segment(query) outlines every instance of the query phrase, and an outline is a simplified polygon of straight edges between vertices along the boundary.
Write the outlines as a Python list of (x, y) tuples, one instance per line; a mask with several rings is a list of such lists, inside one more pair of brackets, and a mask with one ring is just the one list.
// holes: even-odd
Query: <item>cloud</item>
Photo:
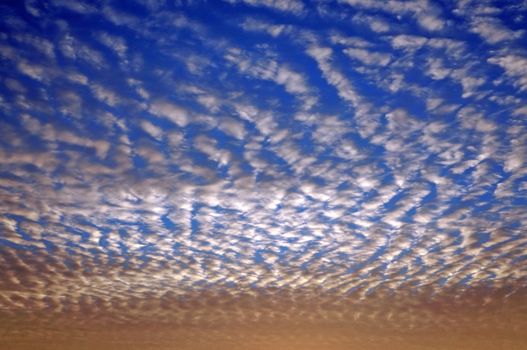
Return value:
[(102, 102), (107, 104), (112, 107), (116, 105), (120, 102), (120, 97), (113, 91), (99, 84), (92, 84), (91, 87), (92, 92), (96, 98)]
[(203, 135), (201, 135), (195, 140), (194, 145), (198, 150), (208, 155), (208, 157), (223, 166), (227, 165), (231, 159), (231, 155), (228, 151), (221, 149), (217, 148), (216, 142), (212, 139), (209, 138)]
[(143, 120), (141, 123), (141, 128), (147, 133), (154, 138), (158, 140), (162, 138), (164, 133), (163, 133), (162, 129), (153, 124), (147, 120)]
[(62, 54), (66, 57), (72, 60), (81, 60), (86, 62), (90, 64), (94, 67), (99, 69), (107, 66), (106, 61), (103, 55), (98, 51), (85, 44), (69, 34), (67, 34), (59, 41), (59, 48)]
[(358, 0), (341, 0), (340, 2), (360, 9), (371, 10), (377, 10), (400, 16), (410, 14), (416, 19), (418, 24), (425, 29), (431, 31), (437, 31), (442, 30), (445, 26), (445, 21), (441, 16), (440, 11), (434, 4), (427, 0), (421, 0), (410, 3), (404, 1), (392, 0), (382, 2), (378, 2), (374, 0), (368, 0), (364, 1)]
[(218, 125), (219, 129), (223, 131), (229, 135), (234, 137), (240, 140), (244, 139), (246, 135), (246, 130), (244, 126), (243, 122), (240, 121), (233, 118), (227, 117), (223, 117), (219, 120)]
[(258, 7), (264, 7), (279, 11), (293, 14), (298, 15), (302, 14), (304, 9), (304, 5), (302, 1), (298, 0), (236, 0), (226, 0), (232, 4), (241, 3), (248, 5)]
[(514, 31), (508, 28), (501, 23), (501, 21), (493, 17), (473, 17), (471, 25), (472, 28), (471, 31), (479, 35), (490, 44), (496, 44), (505, 41), (513, 40), (521, 38), (524, 34), (524, 31)]
[(423, 37), (412, 35), (401, 34), (391, 38), (391, 42), (393, 47), (399, 49), (404, 49), (415, 50), (421, 48), (428, 40)]
[(77, 1), (53, 0), (52, 3), (54, 6), (64, 8), (69, 10), (75, 12), (86, 15), (87, 14), (92, 14), (96, 12), (97, 12), (97, 8), (91, 4), (83, 1)]
[(22, 61), (18, 63), (17, 67), (21, 73), (22, 73), (38, 81), (42, 81), (46, 79), (47, 79), (47, 70), (42, 66), (37, 64), (33, 64), (26, 61)]
[(343, 51), (350, 57), (359, 61), (363, 64), (368, 65), (377, 65), (384, 66), (388, 65), (391, 61), (391, 56), (385, 53), (376, 52), (372, 52), (367, 50), (354, 48), (348, 48)]
[(265, 32), (273, 37), (277, 37), (289, 31), (290, 27), (286, 25), (279, 25), (266, 22), (252, 18), (247, 18), (241, 25), (242, 28), (247, 31), (261, 32)]
[(96, 37), (102, 44), (115, 51), (118, 56), (122, 58), (125, 57), (128, 49), (127, 45), (124, 39), (120, 37), (109, 34), (105, 32), (98, 32)]
[(517, 86), (521, 92), (527, 89), (527, 57), (523, 55), (515, 54), (510, 53), (500, 56), (494, 56), (488, 59), (488, 62), (500, 66), (504, 70), (506, 75), (512, 79), (512, 85)]
[(171, 102), (164, 100), (156, 100), (149, 106), (149, 112), (157, 116), (166, 118), (174, 123), (179, 126), (185, 127), (189, 122), (188, 117), (188, 112), (183, 108)]
[(303, 103), (304, 109), (310, 109), (316, 103), (317, 99), (312, 92), (312, 90), (308, 85), (304, 76), (300, 73), (291, 69), (288, 65), (283, 65), (272, 59), (265, 59), (253, 57), (247, 57), (244, 52), (238, 49), (230, 49), (225, 56), (226, 60), (236, 65), (240, 71), (256, 78), (265, 80), (269, 80), (283, 86), (288, 93), (299, 98)]
[(318, 66), (327, 82), (329, 84), (335, 87), (340, 97), (354, 106), (358, 106), (361, 100), (360, 96), (350, 81), (340, 72), (331, 65), (332, 56), (333, 52), (331, 48), (314, 46), (308, 47), (307, 53), (317, 62)]
[(352, 20), (356, 23), (366, 25), (374, 32), (379, 33), (385, 33), (390, 31), (391, 27), (388, 21), (387, 21), (381, 17), (377, 16), (371, 16), (360, 13), (353, 16)]
[(117, 26), (126, 26), (131, 27), (137, 24), (140, 19), (131, 14), (109, 6), (103, 6), (102, 13), (107, 20)]
[(46, 56), (50, 59), (55, 59), (55, 51), (54, 53), (55, 48), (52, 42), (44, 38), (27, 34), (18, 34), (14, 36), (16, 40), (21, 42), (33, 48), (37, 51)]

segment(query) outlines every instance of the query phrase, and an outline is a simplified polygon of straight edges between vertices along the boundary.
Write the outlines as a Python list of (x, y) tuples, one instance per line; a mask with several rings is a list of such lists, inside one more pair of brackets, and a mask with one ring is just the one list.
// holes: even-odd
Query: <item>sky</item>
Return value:
[(0, 347), (15, 349), (327, 349), (497, 349), (525, 349), (527, 338), (520, 332), (527, 327), (527, 2), (523, 0), (385, 0), (229, 0), (221, 1), (133, 0), (123, 1), (2, 1), (0, 18)]

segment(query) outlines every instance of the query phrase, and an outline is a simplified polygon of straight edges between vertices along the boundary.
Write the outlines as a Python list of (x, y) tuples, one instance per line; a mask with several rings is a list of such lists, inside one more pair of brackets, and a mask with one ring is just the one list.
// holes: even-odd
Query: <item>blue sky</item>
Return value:
[(234, 294), (271, 289), (323, 291), (362, 300), (372, 293), (429, 292), (434, 296), (453, 289), (506, 288), (511, 293), (526, 287), (527, 163), (527, 4), (523, 1), (284, 1), (262, 0), (198, 1), (56, 1), (7, 2), (0, 6), (0, 249), (2, 309), (15, 314), (28, 306), (18, 300), (36, 300), (29, 308), (60, 313), (60, 299), (80, 304), (81, 295), (103, 298), (111, 290), (124, 300), (219, 289)]

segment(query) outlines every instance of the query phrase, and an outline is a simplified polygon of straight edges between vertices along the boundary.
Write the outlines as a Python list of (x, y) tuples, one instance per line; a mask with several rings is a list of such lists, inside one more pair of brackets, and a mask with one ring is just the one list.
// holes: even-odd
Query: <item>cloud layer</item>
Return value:
[[(524, 2), (465, 1), (442, 3), (431, 1), (354, 1), (318, 2), (253, 0), (182, 4), (140, 0), (126, 7), (118, 2), (30, 1), (1, 6), (0, 67), (0, 266), (0, 326), (17, 341), (16, 324), (150, 324), (157, 323), (185, 327), (256, 324), (381, 326), (396, 331), (443, 329), (498, 329), (502, 314), (517, 322), (504, 328), (516, 334), (526, 322), (526, 309), (517, 301), (526, 296), (527, 222), (527, 56), (524, 23), (527, 10)], [(34, 337), (42, 337), (46, 329), (35, 328)]]

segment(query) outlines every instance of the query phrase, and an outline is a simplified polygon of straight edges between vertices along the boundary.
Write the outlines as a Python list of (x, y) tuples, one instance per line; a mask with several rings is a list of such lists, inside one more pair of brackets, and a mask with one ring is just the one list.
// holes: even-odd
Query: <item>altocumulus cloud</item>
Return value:
[[(326, 1), (322, 2), (255, 0), (199, 2), (134, 1), (130, 2), (25, 1), (1, 5), (0, 38), (0, 318), (0, 345), (15, 349), (54, 336), (60, 346), (97, 333), (108, 344), (127, 345), (127, 335), (157, 349), (170, 347), (168, 339), (179, 339), (181, 348), (260, 348), (295, 346), (341, 349), (353, 345), (385, 348), (403, 341), (398, 335), (412, 332), (493, 331), (509, 340), (511, 349), (526, 344), (519, 331), (527, 325), (525, 301), (527, 282), (527, 155), (527, 45), (525, 33), (526, 3), (521, 1)], [(369, 343), (371, 328), (392, 332)], [(232, 330), (237, 328), (248, 339), (244, 346)], [(315, 325), (317, 330), (307, 336), (297, 330)], [(245, 326), (265, 328), (264, 334), (251, 333)], [(446, 338), (437, 346), (454, 346)], [(513, 321), (504, 326), (501, 316)]]

